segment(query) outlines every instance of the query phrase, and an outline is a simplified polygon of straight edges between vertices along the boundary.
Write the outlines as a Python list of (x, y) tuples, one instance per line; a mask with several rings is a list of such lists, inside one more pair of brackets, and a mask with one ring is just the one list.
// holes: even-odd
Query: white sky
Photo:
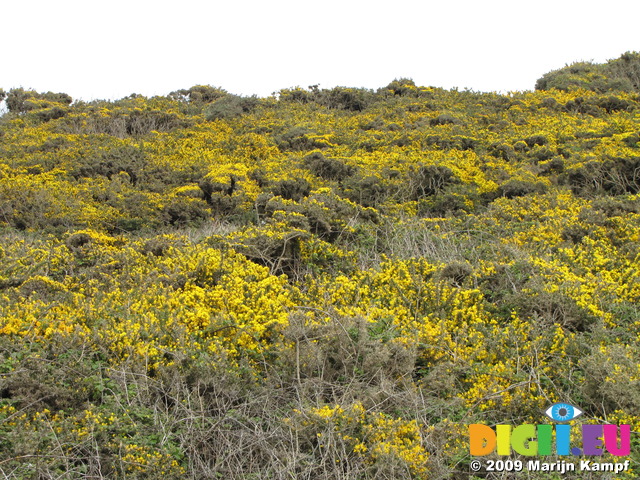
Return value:
[(1, 0), (0, 5), (0, 88), (24, 87), (42, 91), (65, 92), (78, 99), (119, 98), (134, 93), (161, 95), (198, 84), (215, 85), (237, 94), (266, 96), (283, 88), (319, 84), (323, 89), (339, 85), (377, 89), (400, 77), (411, 77), (418, 85), (490, 91), (533, 90), (537, 77), (571, 62), (585, 60), (603, 62), (627, 51), (640, 51), (639, 0), (612, 0), (592, 4), (586, 0), (420, 0), (318, 0), (238, 0), (234, 1), (200, 0)]

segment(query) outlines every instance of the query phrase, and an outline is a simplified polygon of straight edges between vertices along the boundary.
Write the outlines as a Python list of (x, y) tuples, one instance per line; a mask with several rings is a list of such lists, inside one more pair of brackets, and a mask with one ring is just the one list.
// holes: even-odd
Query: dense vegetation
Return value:
[(465, 478), (469, 474), (468, 423), (546, 423), (542, 412), (555, 401), (568, 401), (586, 412), (577, 422), (632, 424), (632, 467), (640, 462), (640, 129), (639, 54), (629, 53), (605, 65), (575, 64), (541, 77), (535, 91), (504, 95), (421, 87), (401, 78), (376, 91), (350, 88), (291, 88), (268, 98), (242, 97), (211, 86), (197, 86), (161, 97), (132, 96), (116, 101), (74, 102), (68, 95), (15, 89), (0, 93), (9, 109), (0, 120), (0, 470), (5, 478), (216, 478), (271, 479)]

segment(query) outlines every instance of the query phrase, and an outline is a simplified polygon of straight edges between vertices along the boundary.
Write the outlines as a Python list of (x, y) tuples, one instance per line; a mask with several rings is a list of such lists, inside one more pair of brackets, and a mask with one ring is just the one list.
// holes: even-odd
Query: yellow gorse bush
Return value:
[(337, 444), (343, 444), (350, 450), (350, 454), (360, 457), (368, 464), (399, 461), (409, 469), (413, 475), (422, 476), (428, 473), (427, 462), (429, 455), (424, 445), (421, 429), (415, 420), (411, 421), (393, 417), (379, 412), (369, 413), (361, 403), (355, 403), (346, 408), (337, 405), (333, 407), (326, 405), (319, 408), (312, 408), (307, 411), (295, 411), (295, 417), (286, 420), (292, 426), (300, 422), (304, 430), (310, 432), (312, 441), (322, 450), (340, 448)]

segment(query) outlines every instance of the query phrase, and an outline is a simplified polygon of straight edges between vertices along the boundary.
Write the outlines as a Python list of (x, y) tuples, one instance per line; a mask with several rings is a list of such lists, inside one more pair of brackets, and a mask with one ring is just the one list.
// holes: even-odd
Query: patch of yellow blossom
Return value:
[[(331, 437), (336, 437), (336, 440), (344, 442), (353, 453), (364, 458), (367, 463), (383, 462), (390, 457), (405, 464), (413, 474), (419, 477), (427, 474), (429, 454), (425, 447), (422, 429), (416, 421), (395, 417), (379, 412), (369, 412), (361, 403), (357, 402), (347, 407), (336, 405), (332, 407), (327, 405), (317, 408), (311, 408), (303, 412), (295, 411), (298, 421), (311, 431), (317, 430), (316, 436), (319, 442), (329, 442)], [(294, 419), (288, 419), (289, 424)]]

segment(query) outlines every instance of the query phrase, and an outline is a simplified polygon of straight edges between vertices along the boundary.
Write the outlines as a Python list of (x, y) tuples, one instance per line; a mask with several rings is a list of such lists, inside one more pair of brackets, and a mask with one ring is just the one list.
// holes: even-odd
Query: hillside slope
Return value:
[(542, 412), (557, 401), (567, 401), (585, 412), (578, 422), (632, 424), (632, 465), (637, 469), (640, 425), (640, 201), (640, 95), (635, 88), (593, 88), (583, 82), (560, 90), (548, 74), (535, 91), (504, 95), (422, 87), (402, 78), (376, 91), (339, 87), (283, 90), (269, 98), (241, 97), (212, 86), (197, 86), (160, 97), (131, 96), (117, 101), (74, 102), (68, 95), (13, 89), (5, 94), (9, 110), (0, 120), (0, 469), (6, 478), (461, 478), (469, 472), (468, 424), (546, 423)]

